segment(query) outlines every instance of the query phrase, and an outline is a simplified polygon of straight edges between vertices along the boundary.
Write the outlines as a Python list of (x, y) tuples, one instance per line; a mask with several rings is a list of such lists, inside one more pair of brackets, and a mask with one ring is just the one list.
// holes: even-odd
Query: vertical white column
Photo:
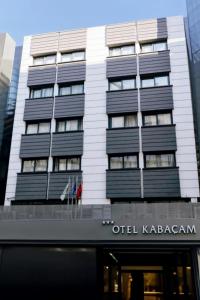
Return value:
[(183, 17), (167, 17), (168, 31), (168, 37), (169, 35), (168, 43), (170, 52), (171, 66), (171, 83), (173, 86), (173, 94), (174, 106), (173, 119), (176, 126), (177, 152), (176, 158), (180, 176), (181, 197), (185, 197), (194, 198), (199, 197), (199, 190), (196, 155), (194, 131), (194, 125), (193, 118), (189, 72), (187, 51)]
[(83, 191), (82, 200), (83, 204), (107, 204), (110, 202), (106, 198), (106, 170), (108, 166), (106, 151), (106, 130), (108, 122), (106, 112), (106, 90), (108, 89), (108, 85), (106, 77), (106, 58), (108, 55), (108, 50), (105, 44), (105, 26), (100, 27), (90, 28), (87, 31), (86, 63), (85, 101), (85, 110), (83, 123), (84, 135), (84, 142), (82, 162), (83, 178)]
[(29, 90), (27, 87), (28, 67), (31, 63), (30, 51), (31, 37), (27, 35), (24, 40), (20, 70), (18, 90), (15, 114), (12, 139), (10, 155), (7, 184), (5, 200), (5, 205), (8, 206), (10, 205), (10, 200), (15, 197), (15, 193), (17, 177), (17, 173), (21, 171), (21, 161), (19, 157), (21, 139), (21, 135), (25, 133), (25, 123), (23, 120), (25, 103), (25, 99), (29, 97)]

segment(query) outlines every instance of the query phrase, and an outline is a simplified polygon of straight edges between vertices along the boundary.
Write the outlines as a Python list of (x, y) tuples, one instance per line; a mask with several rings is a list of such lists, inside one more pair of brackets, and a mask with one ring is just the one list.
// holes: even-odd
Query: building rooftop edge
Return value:
[(182, 15), (176, 15), (172, 16), (166, 16), (155, 18), (151, 18), (143, 19), (133, 20), (122, 22), (117, 23), (105, 24), (94, 26), (83, 27), (77, 28), (69, 29), (54, 31), (46, 32), (35, 34), (33, 34), (25, 35), (24, 38), (27, 37), (37, 37), (48, 34), (53, 34), (57, 33), (70, 32), (82, 30), (86, 30), (90, 28), (95, 28), (107, 26), (112, 26), (123, 25), (133, 23), (145, 22), (154, 20), (158, 19), (171, 18), (175, 18), (179, 17), (184, 18), (186, 17)]

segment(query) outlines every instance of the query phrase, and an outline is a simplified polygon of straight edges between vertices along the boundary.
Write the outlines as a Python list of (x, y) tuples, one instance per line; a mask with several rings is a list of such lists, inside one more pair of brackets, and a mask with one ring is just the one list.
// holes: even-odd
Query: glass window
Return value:
[(172, 154), (162, 154), (160, 157), (160, 167), (173, 167), (174, 165), (174, 155)]
[(124, 156), (124, 168), (137, 168), (137, 156)]
[(59, 121), (58, 124), (57, 128), (58, 132), (64, 132), (65, 131), (65, 127), (66, 123), (65, 121)]
[(157, 154), (155, 155), (146, 155), (146, 168), (151, 168), (168, 167), (173, 167), (175, 166), (174, 155), (175, 154)]
[(59, 159), (59, 165), (58, 168), (59, 166), (59, 171), (66, 171), (66, 159)]
[(72, 85), (72, 94), (82, 94), (83, 92), (83, 85), (82, 84), (80, 85)]
[(64, 53), (66, 54), (62, 54), (62, 62), (68, 62), (72, 61), (72, 53)]
[(69, 62), (76, 61), (85, 60), (85, 52), (83, 51), (75, 51), (77, 52), (66, 53), (62, 54), (62, 62)]
[(23, 162), (23, 172), (34, 172), (34, 160), (27, 160)]
[(156, 115), (148, 115), (144, 116), (144, 125), (147, 126), (153, 126), (157, 125), (157, 119)]
[(156, 155), (146, 155), (146, 168), (153, 168), (157, 167), (157, 159)]
[(129, 79), (127, 80), (123, 80), (123, 89), (134, 89), (135, 87), (135, 80), (133, 79)]
[(78, 130), (78, 120), (67, 120), (66, 123), (66, 131), (74, 131)]
[(45, 62), (44, 61), (43, 57), (35, 57), (33, 60), (34, 65), (41, 65)]
[(122, 82), (120, 81), (116, 81), (114, 82), (110, 82), (109, 88), (110, 86), (110, 91), (119, 90), (123, 89), (122, 88)]
[(120, 56), (121, 54), (121, 48), (119, 47), (115, 47), (117, 48), (111, 48), (110, 51), (110, 56)]
[(72, 159), (68, 159), (67, 162), (67, 170), (79, 170), (80, 168), (80, 159), (78, 158), (70, 158)]
[(122, 169), (123, 167), (123, 157), (110, 157), (110, 169)]
[(26, 134), (37, 134), (38, 128), (38, 124), (28, 124), (27, 127)]
[(59, 94), (60, 96), (69, 95), (71, 94), (71, 87), (69, 86), (65, 87), (60, 87), (59, 92)]
[(74, 52), (72, 55), (73, 62), (74, 61), (78, 61), (86, 59), (85, 58), (85, 52), (81, 51), (79, 52)]
[(154, 46), (154, 51), (162, 51), (167, 50), (167, 43), (165, 42), (158, 42), (160, 43), (155, 43)]
[(135, 115), (129, 115), (125, 116), (125, 125), (124, 123), (125, 127), (133, 127), (137, 126), (137, 116)]
[(35, 172), (46, 172), (47, 170), (47, 161), (46, 159), (44, 160), (36, 160), (35, 163)]
[(50, 88), (46, 88), (42, 89), (42, 97), (52, 97), (53, 95), (53, 89), (51, 86)]
[(49, 133), (50, 131), (50, 124), (51, 123), (47, 122), (42, 123), (44, 122), (40, 123), (39, 124), (39, 131), (37, 132), (42, 133)]
[(132, 46), (123, 46), (121, 49), (121, 54), (124, 55), (130, 55), (135, 53), (135, 48), (132, 44)]
[(124, 117), (122, 116), (118, 116), (116, 117), (112, 117), (111, 121), (112, 125), (111, 124), (112, 128), (114, 128), (124, 127)]
[(169, 80), (168, 76), (158, 76), (160, 77), (155, 77), (155, 86), (164, 86), (169, 85)]
[(142, 88), (151, 87), (155, 86), (154, 85), (154, 78), (145, 78), (147, 79), (142, 79)]
[(169, 113), (165, 113), (167, 114), (161, 113), (163, 114), (158, 114), (158, 125), (166, 125), (171, 124), (171, 114)]
[(143, 44), (141, 47), (143, 53), (153, 52), (153, 44)]
[(54, 64), (56, 60), (56, 56), (54, 55), (50, 55), (45, 57), (44, 58), (44, 64)]
[(35, 89), (31, 91), (31, 98), (41, 98), (42, 96), (41, 89)]
[(54, 64), (56, 60), (56, 55), (47, 55), (49, 56), (35, 57), (33, 61), (34, 63), (34, 65), (38, 65), (49, 64)]

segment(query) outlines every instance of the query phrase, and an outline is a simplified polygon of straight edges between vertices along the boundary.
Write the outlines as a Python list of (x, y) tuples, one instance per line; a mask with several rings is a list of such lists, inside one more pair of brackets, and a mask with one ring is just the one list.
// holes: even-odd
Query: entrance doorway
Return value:
[(184, 251), (155, 251), (151, 250), (147, 251), (140, 250), (136, 251), (129, 249), (105, 249), (103, 257), (104, 265), (104, 275), (103, 300), (195, 300), (194, 286), (193, 281), (193, 273), (191, 261), (190, 252)]

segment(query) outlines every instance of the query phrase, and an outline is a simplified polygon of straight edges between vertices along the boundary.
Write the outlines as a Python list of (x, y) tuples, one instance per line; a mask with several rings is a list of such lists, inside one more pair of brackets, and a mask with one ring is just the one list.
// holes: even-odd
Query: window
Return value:
[(56, 55), (48, 55), (46, 56), (34, 57), (33, 60), (33, 64), (36, 65), (52, 64), (54, 64), (56, 61)]
[(30, 91), (30, 98), (40, 98), (53, 97), (54, 89), (53, 87), (47, 87), (43, 88), (33, 88), (35, 89), (31, 88)]
[(144, 126), (150, 126), (167, 125), (171, 125), (172, 123), (172, 116), (171, 112), (166, 112), (168, 113), (156, 113), (148, 114), (143, 116), (143, 122)]
[(127, 46), (114, 47), (109, 49), (109, 55), (113, 57), (113, 56), (117, 56), (130, 55), (135, 54), (135, 46), (133, 45), (125, 45)]
[(35, 159), (31, 160), (24, 160), (23, 163), (22, 171), (23, 173), (32, 172), (47, 172), (48, 160), (46, 159), (33, 160)]
[(146, 154), (145, 157), (145, 167), (148, 168), (160, 168), (171, 167), (175, 167), (175, 154), (173, 153), (170, 153), (166, 154)]
[(73, 158), (67, 157), (69, 158), (55, 158), (54, 163), (54, 171), (56, 172), (69, 171), (80, 170), (80, 157), (71, 157)]
[(65, 120), (57, 121), (57, 132), (75, 131), (82, 130), (82, 119), (67, 119), (69, 120)]
[(120, 155), (118, 156), (111, 156), (109, 159), (109, 165), (110, 169), (123, 169), (138, 168), (138, 156), (136, 155)]
[(45, 133), (49, 133), (50, 131), (50, 122), (41, 122), (39, 123), (28, 123), (26, 127), (26, 134), (32, 134)]
[(69, 62), (78, 61), (85, 60), (85, 51), (75, 51), (77, 52), (63, 53), (62, 56), (62, 62)]
[(159, 42), (144, 44), (141, 45), (141, 49), (142, 53), (154, 52), (159, 51), (163, 51), (167, 50), (167, 42), (165, 41), (163, 42)]
[(112, 91), (118, 90), (135, 89), (136, 87), (136, 82), (135, 78), (131, 78), (131, 79), (118, 80), (114, 81), (110, 81), (109, 84), (109, 90)]
[(59, 95), (61, 96), (70, 95), (79, 94), (83, 94), (84, 92), (84, 84), (75, 84), (71, 85), (61, 86), (59, 88)]
[(144, 78), (141, 79), (141, 87), (144, 88), (155, 87), (164, 86), (168, 86), (169, 84), (169, 75), (162, 75), (160, 76), (156, 76)]
[(110, 120), (110, 128), (120, 128), (127, 127), (125, 128), (132, 127), (136, 127), (137, 125), (137, 115), (133, 114), (135, 115), (116, 116), (110, 117), (109, 122)]

